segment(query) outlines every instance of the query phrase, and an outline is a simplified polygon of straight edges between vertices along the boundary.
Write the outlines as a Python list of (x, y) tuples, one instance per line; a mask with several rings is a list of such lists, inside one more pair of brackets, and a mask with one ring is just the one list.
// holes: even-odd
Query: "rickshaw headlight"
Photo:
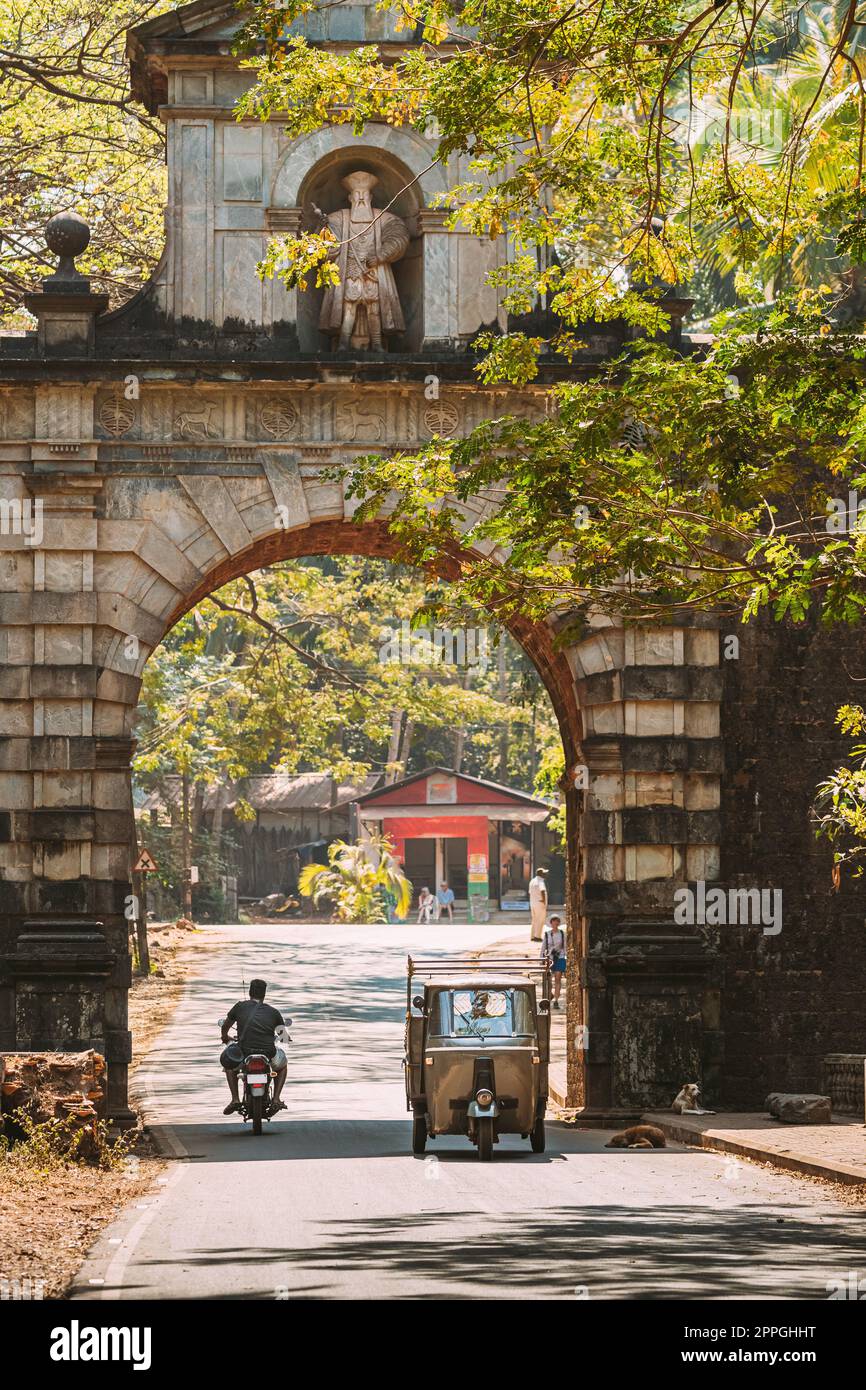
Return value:
[(490, 1106), (493, 1102), (494, 1098), (493, 1093), (488, 1089), (481, 1088), (476, 1094), (476, 1102), (481, 1106), (485, 1108)]

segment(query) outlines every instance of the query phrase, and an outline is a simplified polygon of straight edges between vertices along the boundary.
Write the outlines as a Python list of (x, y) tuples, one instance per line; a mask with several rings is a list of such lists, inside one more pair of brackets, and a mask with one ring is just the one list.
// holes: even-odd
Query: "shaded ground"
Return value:
[(12, 1174), (0, 1163), (0, 1297), (4, 1293), (3, 1280), (13, 1293), (15, 1280), (20, 1288), (29, 1282), (32, 1297), (61, 1298), (100, 1231), (123, 1211), (127, 1204), (147, 1192), (164, 1165), (159, 1159), (142, 1159), (137, 1167), (127, 1166), (119, 1172), (105, 1172), (74, 1166), (53, 1174)]
[(832, 1123), (819, 1125), (795, 1125), (781, 1123), (763, 1113), (744, 1113), (724, 1112), (706, 1116), (674, 1115), (668, 1112), (648, 1112), (644, 1117), (647, 1122), (659, 1124), (668, 1136), (689, 1144), (764, 1159), (784, 1169), (834, 1180), (837, 1185), (851, 1184), (855, 1192), (866, 1194), (866, 1133), (862, 1120), (845, 1115), (834, 1118)]

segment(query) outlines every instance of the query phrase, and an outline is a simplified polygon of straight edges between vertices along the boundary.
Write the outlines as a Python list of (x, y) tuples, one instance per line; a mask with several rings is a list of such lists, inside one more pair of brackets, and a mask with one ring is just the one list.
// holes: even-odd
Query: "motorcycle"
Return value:
[[(272, 1119), (273, 1087), (276, 1074), (272, 1067), (271, 1060), (264, 1054), (251, 1053), (245, 1057), (237, 1069), (239, 1084), (240, 1113), (245, 1123), (251, 1121), (253, 1135), (262, 1135), (263, 1120)], [(293, 1021), (289, 1019), (275, 1030), (275, 1040), (282, 1046), (292, 1042), (288, 1030)], [(218, 1026), (222, 1029), (225, 1020), (220, 1018)]]

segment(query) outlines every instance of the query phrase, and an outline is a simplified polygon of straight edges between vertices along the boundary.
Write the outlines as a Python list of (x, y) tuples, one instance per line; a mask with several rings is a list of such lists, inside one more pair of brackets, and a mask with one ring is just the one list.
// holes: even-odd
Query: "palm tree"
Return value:
[[(739, 166), (741, 184), (754, 195), (751, 203), (740, 199), (739, 216), (731, 208), (709, 203), (692, 229), (704, 270), (727, 277), (740, 265), (751, 242), (754, 266), (769, 301), (779, 292), (783, 272), (792, 285), (813, 285), (845, 274), (848, 264), (837, 243), (837, 234), (850, 215), (845, 202), (857, 182), (858, 142), (862, 95), (850, 59), (860, 60), (866, 38), (857, 27), (845, 46), (846, 58), (835, 50), (839, 29), (838, 5), (828, 4), (815, 11), (801, 10), (796, 35), (773, 60), (744, 69), (732, 100), (727, 83), (703, 102), (689, 142), (692, 163), (699, 177), (706, 160), (718, 163), (720, 142), (707, 139), (707, 129), (725, 133), (728, 161)], [(782, 265), (777, 237), (776, 214), (765, 207), (767, 189), (773, 181), (782, 186), (792, 179)], [(680, 119), (688, 117), (687, 109), (680, 108)]]
[(411, 902), (412, 886), (395, 856), (393, 844), (379, 833), (353, 844), (338, 840), (330, 845), (328, 851), (328, 864), (311, 864), (304, 867), (299, 878), (299, 891), (304, 896), (311, 897), (317, 907), (324, 901), (334, 902), (333, 921), (345, 923), (387, 922), (386, 901), (390, 896), (399, 917), (406, 917)]

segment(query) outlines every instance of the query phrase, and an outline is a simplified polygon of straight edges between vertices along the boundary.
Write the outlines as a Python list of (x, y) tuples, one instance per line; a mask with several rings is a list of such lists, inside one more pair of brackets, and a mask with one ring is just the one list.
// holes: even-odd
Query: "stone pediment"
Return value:
[[(195, 0), (191, 4), (161, 15), (129, 31), (129, 43), (131, 50), (138, 46), (147, 48), (160, 43), (184, 42), (205, 44), (211, 41), (231, 40), (249, 17), (250, 11), (241, 9), (231, 0)], [(378, 13), (375, 0), (353, 0), (300, 17), (287, 27), (287, 33), (305, 32), (312, 39), (336, 42), (351, 41), (359, 36), (378, 42), (392, 38), (405, 43), (411, 40), (411, 31), (398, 31), (396, 18)]]
[[(134, 94), (154, 113), (168, 98), (167, 68), (174, 62), (188, 63), (193, 56), (217, 56), (225, 62), (231, 58), (231, 42), (251, 13), (228, 0), (197, 0), (191, 4), (160, 16), (129, 31), (127, 50), (132, 64)], [(286, 27), (286, 35), (302, 35), (315, 44), (341, 46), (363, 43), (385, 43), (402, 47), (418, 42), (420, 35), (415, 29), (399, 29), (397, 15), (380, 11), (375, 0), (352, 0), (303, 14)]]
[(240, 11), (234, 0), (194, 0), (189, 4), (161, 15), (130, 30), (129, 43), (147, 43), (160, 40), (230, 38), (235, 34), (249, 12)]

